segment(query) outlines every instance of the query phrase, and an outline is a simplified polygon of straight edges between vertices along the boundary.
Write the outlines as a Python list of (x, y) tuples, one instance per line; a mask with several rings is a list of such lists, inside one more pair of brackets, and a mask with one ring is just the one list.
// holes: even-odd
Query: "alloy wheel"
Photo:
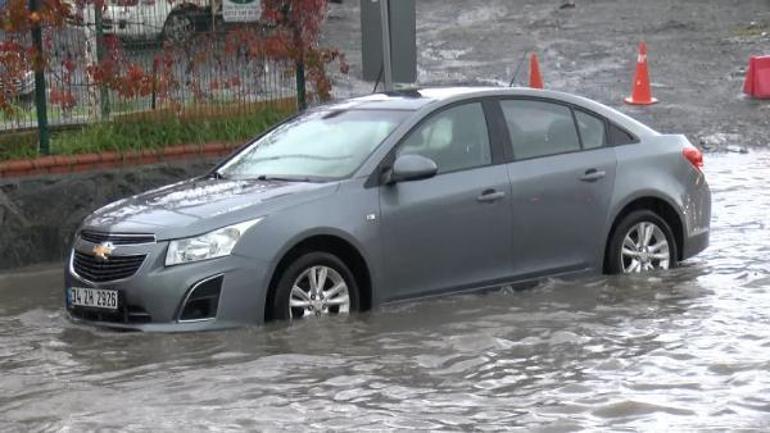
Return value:
[(637, 273), (661, 269), (668, 269), (670, 265), (670, 249), (669, 244), (664, 232), (659, 226), (652, 222), (647, 221), (643, 221), (632, 226), (626, 234), (623, 241), (620, 257), (622, 268), (624, 273)]
[(194, 32), (194, 25), (190, 16), (185, 13), (174, 13), (168, 17), (164, 30), (166, 37), (175, 42), (183, 42), (189, 40), (192, 36)]
[(299, 274), (292, 287), (289, 299), (289, 317), (292, 319), (307, 318), (333, 314), (349, 314), (351, 302), (347, 284), (339, 272), (328, 266), (319, 265), (310, 267)]

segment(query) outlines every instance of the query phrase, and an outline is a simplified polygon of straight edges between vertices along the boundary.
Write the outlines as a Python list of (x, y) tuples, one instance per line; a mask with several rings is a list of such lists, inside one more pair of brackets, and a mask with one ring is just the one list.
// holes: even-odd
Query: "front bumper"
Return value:
[[(103, 327), (131, 330), (167, 332), (212, 330), (259, 324), (263, 321), (267, 288), (269, 284), (269, 264), (251, 258), (233, 255), (210, 260), (168, 267), (164, 264), (167, 246), (167, 242), (137, 245), (118, 245), (113, 252), (114, 257), (144, 254), (145, 258), (138, 270), (130, 277), (106, 282), (95, 282), (78, 274), (74, 265), (74, 251), (91, 255), (95, 244), (78, 238), (66, 269), (64, 294), (67, 311), (72, 321)], [(79, 287), (116, 290), (118, 294), (118, 311), (69, 305), (68, 292), (69, 287)], [(215, 310), (201, 318), (189, 319), (186, 308), (193, 299), (191, 295), (204, 282), (217, 280), (218, 290)]]

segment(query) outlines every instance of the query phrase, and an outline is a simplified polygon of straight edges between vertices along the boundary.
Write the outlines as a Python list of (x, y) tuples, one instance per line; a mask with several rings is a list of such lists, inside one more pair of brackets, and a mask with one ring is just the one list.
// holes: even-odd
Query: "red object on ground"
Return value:
[(530, 69), (529, 86), (530, 88), (543, 89), (544, 87), (539, 65), (538, 58), (536, 53), (532, 53), (530, 57)]
[(749, 61), (749, 66), (746, 74), (743, 92), (753, 98), (763, 99), (770, 98), (770, 56), (752, 56)]
[(652, 97), (647, 60), (648, 56), (647, 48), (645, 42), (640, 42), (639, 51), (634, 81), (631, 96), (624, 99), (626, 103), (633, 105), (650, 105), (658, 102), (658, 99)]

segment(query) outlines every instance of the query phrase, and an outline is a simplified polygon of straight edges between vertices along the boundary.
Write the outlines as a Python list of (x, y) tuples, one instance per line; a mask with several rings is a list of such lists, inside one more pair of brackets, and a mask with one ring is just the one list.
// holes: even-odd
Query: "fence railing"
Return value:
[[(247, 42), (268, 30), (251, 23), (239, 27), (221, 20), (221, 4), (215, 0), (111, 0), (100, 8), (89, 2), (72, 4), (72, 17), (64, 27), (42, 28), (43, 53), (46, 60), (44, 109), (52, 129), (112, 120), (129, 115), (149, 116), (189, 111), (217, 113), (246, 112), (251, 108), (275, 101), (283, 101), (296, 96), (295, 66), (290, 62), (269, 59)], [(13, 89), (0, 89), (10, 96), (11, 109), (0, 113), (0, 133), (38, 128), (38, 107), (41, 101), (35, 98), (34, 73), (30, 70), (17, 75), (14, 80), (0, 80)], [(8, 35), (0, 34), (0, 38), (26, 38), (30, 35)]]

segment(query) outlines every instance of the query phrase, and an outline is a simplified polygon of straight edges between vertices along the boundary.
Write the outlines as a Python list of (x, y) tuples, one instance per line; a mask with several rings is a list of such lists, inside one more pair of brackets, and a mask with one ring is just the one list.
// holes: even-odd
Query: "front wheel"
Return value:
[(294, 320), (312, 318), (327, 315), (346, 315), (359, 310), (358, 289), (355, 278), (344, 262), (332, 254), (321, 252), (313, 252), (304, 255), (295, 260), (283, 273), (278, 283), (270, 310), (270, 318), (280, 320)]
[(672, 268), (676, 266), (678, 256), (676, 243), (669, 225), (654, 212), (647, 210), (637, 210), (624, 217), (613, 233), (609, 247), (607, 259), (607, 271), (611, 274), (621, 274), (638, 273)]

